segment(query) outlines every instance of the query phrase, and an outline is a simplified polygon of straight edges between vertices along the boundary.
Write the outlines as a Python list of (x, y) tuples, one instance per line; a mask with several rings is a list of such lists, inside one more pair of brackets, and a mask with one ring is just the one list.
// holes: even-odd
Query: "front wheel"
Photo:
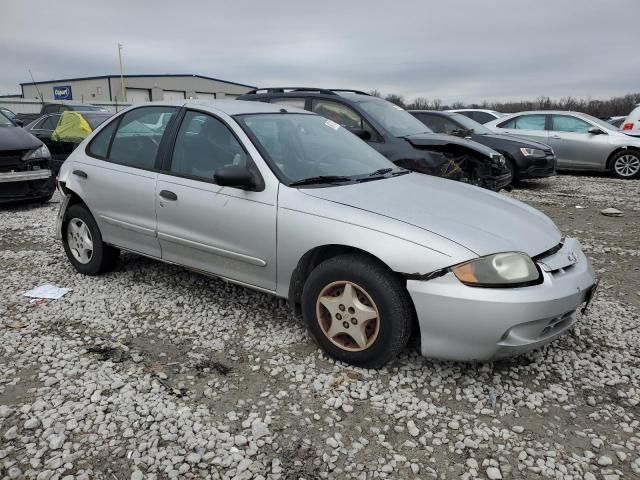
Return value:
[(623, 179), (629, 179), (638, 178), (640, 175), (640, 153), (632, 150), (624, 150), (614, 155), (611, 160), (611, 172), (615, 177)]
[(410, 337), (414, 314), (412, 304), (403, 282), (384, 266), (367, 257), (356, 255), (341, 255), (323, 262), (312, 271), (304, 286), (302, 296), (302, 309), (305, 322), (309, 331), (318, 344), (333, 358), (354, 365), (367, 368), (380, 368), (397, 356), (406, 345)]
[(87, 208), (80, 204), (74, 204), (67, 209), (64, 216), (62, 227), (62, 239), (65, 252), (69, 260), (78, 272), (86, 275), (95, 276), (113, 269), (117, 262), (120, 252), (115, 248), (103, 243), (101, 233), (95, 220)]

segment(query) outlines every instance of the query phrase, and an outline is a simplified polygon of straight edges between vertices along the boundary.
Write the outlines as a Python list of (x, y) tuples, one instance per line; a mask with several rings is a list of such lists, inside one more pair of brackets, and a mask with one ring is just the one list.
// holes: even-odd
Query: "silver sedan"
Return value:
[(255, 102), (228, 101), (202, 102), (140, 104), (121, 113), (101, 126), (72, 153), (59, 172), (59, 187), (64, 196), (58, 218), (58, 233), (68, 258), (78, 272), (94, 276), (113, 268), (122, 249), (185, 267), (284, 298), (301, 314), (313, 339), (334, 358), (359, 366), (379, 368), (403, 350), (414, 331), (419, 336), (423, 355), (444, 359), (483, 361), (527, 351), (550, 342), (573, 327), (578, 307), (591, 297), (595, 282), (594, 272), (576, 240), (564, 237), (546, 216), (522, 203), (480, 188), (401, 169), (338, 124), (304, 110)]
[(488, 122), (485, 126), (498, 133), (511, 134), (548, 144), (552, 147), (556, 155), (558, 169), (606, 171), (619, 178), (628, 179), (640, 177), (640, 139), (627, 135), (609, 123), (583, 113), (568, 111), (531, 111), (517, 113)]

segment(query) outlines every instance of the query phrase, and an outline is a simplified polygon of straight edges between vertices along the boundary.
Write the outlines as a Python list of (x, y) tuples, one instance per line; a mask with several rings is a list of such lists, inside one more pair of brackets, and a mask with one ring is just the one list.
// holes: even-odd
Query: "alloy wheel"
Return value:
[(74, 218), (68, 223), (67, 230), (67, 243), (72, 254), (77, 261), (83, 264), (86, 264), (90, 262), (93, 255), (94, 246), (93, 245), (93, 240), (90, 231), (85, 222), (78, 218)]
[(638, 156), (631, 154), (627, 154), (621, 156), (617, 158), (614, 164), (614, 168), (617, 174), (622, 177), (632, 177), (636, 175), (640, 170), (640, 159)]
[(338, 347), (347, 351), (356, 352), (365, 350), (373, 344), (378, 336), (380, 326), (379, 311), (369, 294), (361, 287), (351, 281), (337, 281), (325, 286), (318, 296), (316, 303), (316, 315), (322, 331), (327, 338)]

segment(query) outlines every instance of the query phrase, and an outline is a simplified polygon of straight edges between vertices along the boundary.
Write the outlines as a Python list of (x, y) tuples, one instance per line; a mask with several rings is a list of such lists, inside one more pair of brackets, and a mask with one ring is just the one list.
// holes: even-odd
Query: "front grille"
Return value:
[(560, 316), (550, 319), (540, 334), (540, 338), (548, 336), (558, 332), (562, 330), (573, 321), (573, 317), (575, 309)]
[(29, 151), (27, 150), (4, 150), (0, 152), (0, 172), (21, 171), (26, 169), (26, 164), (22, 160), (23, 156)]

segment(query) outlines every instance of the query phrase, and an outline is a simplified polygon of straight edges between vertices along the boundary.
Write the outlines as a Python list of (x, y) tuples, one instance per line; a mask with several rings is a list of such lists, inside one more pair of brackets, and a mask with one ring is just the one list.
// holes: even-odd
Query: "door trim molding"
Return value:
[(265, 267), (268, 263), (262, 259), (212, 246), (164, 233), (158, 231), (157, 235), (159, 239), (176, 244), (202, 251), (204, 252), (229, 258), (260, 267)]
[(119, 220), (103, 215), (99, 215), (100, 219), (107, 223), (121, 228), (152, 237), (156, 237), (156, 230), (144, 227)]

